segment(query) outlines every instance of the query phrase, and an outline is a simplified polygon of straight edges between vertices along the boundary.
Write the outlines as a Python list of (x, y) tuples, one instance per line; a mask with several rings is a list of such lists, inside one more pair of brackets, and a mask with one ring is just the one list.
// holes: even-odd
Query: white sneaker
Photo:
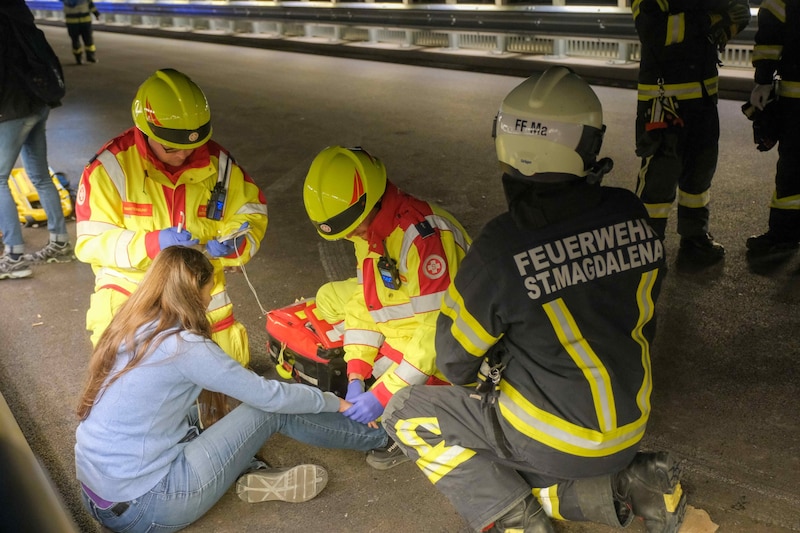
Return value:
[(308, 464), (285, 468), (275, 468), (259, 469), (245, 473), (236, 482), (236, 492), (240, 499), (246, 502), (251, 503), (270, 501), (284, 501), (294, 503), (304, 502), (314, 498), (323, 490), (327, 483), (328, 477), (327, 471), (321, 466)]

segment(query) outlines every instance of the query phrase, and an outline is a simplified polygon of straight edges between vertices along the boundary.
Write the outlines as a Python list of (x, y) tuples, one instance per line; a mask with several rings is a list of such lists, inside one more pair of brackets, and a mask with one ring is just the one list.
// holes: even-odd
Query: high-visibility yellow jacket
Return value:
[[(267, 207), (265, 197), (250, 177), (231, 159), (229, 184), (222, 218), (218, 221), (206, 218), (206, 209), (211, 193), (219, 178), (219, 162), (230, 156), (212, 140), (195, 151), (180, 170), (172, 170), (154, 156), (147, 146), (147, 140), (138, 129), (132, 128), (108, 143), (85, 167), (80, 183), (76, 203), (77, 235), (75, 253), (80, 260), (90, 264), (95, 274), (95, 291), (110, 290), (127, 296), (135, 289), (159, 251), (158, 231), (179, 225), (183, 214), (185, 229), (203, 245), (208, 241), (239, 229), (247, 221), (251, 230), (240, 249), (227, 257), (210, 259), (215, 269), (215, 283), (208, 315), (216, 334), (234, 326), (233, 308), (225, 287), (224, 267), (236, 266), (249, 261), (259, 248), (267, 226)], [(249, 361), (249, 353), (227, 353), (244, 364)]]
[[(389, 182), (379, 212), (369, 228), (368, 239), (354, 238), (360, 288), (345, 306), (345, 323), (344, 346), (348, 374), (357, 373), (369, 378), (379, 351), (392, 362), (370, 389), (384, 406), (395, 392), (410, 384), (424, 384), (432, 377), (444, 381), (435, 364), (434, 342), (436, 321), (444, 292), (451, 282), (471, 242), (467, 232), (451, 214), (440, 208), (402, 192)], [(400, 288), (392, 289), (384, 285), (378, 265), (383, 254), (396, 262), (400, 280)]]

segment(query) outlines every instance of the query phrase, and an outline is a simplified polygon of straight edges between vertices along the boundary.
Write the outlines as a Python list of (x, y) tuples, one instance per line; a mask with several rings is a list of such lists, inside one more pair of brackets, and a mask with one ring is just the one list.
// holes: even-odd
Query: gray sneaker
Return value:
[(26, 254), (24, 259), (34, 263), (43, 262), (47, 263), (58, 262), (71, 262), (74, 258), (73, 246), (69, 243), (61, 243), (50, 241), (45, 247), (38, 251), (31, 254)]
[(16, 279), (28, 277), (32, 274), (29, 261), (27, 261), (24, 255), (15, 260), (8, 254), (0, 256), (0, 280), (5, 279)]
[(249, 503), (253, 503), (269, 501), (284, 501), (294, 503), (304, 502), (314, 498), (323, 490), (327, 483), (328, 477), (327, 471), (321, 466), (308, 464), (287, 468), (261, 468), (245, 473), (236, 482), (236, 492), (240, 499)]

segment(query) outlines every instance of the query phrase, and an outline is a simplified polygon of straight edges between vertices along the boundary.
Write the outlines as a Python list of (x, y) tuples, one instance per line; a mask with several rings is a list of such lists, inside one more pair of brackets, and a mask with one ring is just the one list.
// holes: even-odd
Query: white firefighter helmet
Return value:
[(531, 76), (516, 87), (506, 96), (495, 119), (494, 132), (498, 161), (506, 174), (536, 181), (564, 181), (588, 175), (595, 164), (601, 146), (604, 129), (601, 103), (589, 84), (567, 67), (555, 65), (542, 73)]

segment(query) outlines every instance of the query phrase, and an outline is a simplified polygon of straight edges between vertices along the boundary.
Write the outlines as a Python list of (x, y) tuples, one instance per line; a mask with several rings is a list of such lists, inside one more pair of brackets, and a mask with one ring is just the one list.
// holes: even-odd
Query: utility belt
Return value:
[(81, 486), (84, 492), (87, 496), (95, 505), (100, 510), (110, 510), (115, 515), (119, 517), (130, 507), (130, 502), (111, 502), (100, 497), (82, 482), (81, 481)]
[(719, 78), (715, 76), (701, 82), (697, 81), (684, 83), (671, 84), (665, 84), (662, 80), (658, 80), (656, 84), (650, 84), (638, 83), (638, 101), (646, 101), (661, 96), (672, 97), (678, 100), (683, 100), (700, 99), (707, 96), (713, 96), (718, 94), (719, 86)]

